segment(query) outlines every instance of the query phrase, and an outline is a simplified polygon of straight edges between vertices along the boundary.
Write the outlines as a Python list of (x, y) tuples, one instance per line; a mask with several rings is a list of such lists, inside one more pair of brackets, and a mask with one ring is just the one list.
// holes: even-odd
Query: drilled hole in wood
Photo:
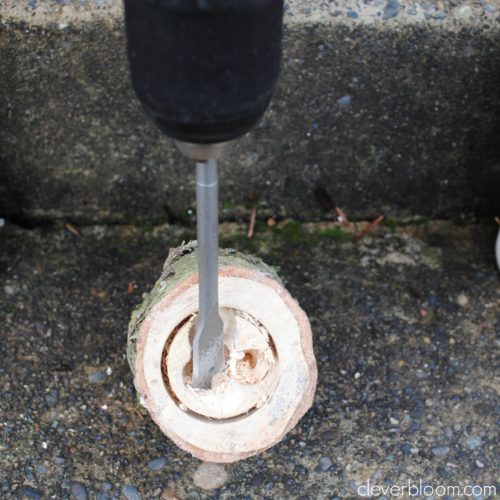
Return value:
[(165, 388), (181, 409), (201, 418), (224, 420), (238, 418), (257, 410), (265, 404), (276, 388), (278, 377), (276, 349), (271, 336), (265, 327), (257, 320), (245, 312), (230, 308), (221, 308), (221, 314), (224, 324), (224, 348), (226, 363), (225, 369), (214, 377), (211, 390), (194, 388), (190, 385), (192, 373), (192, 339), (196, 324), (196, 313), (185, 319), (172, 333), (165, 344), (162, 360), (162, 371)]
[(251, 369), (253, 369), (256, 367), (258, 355), (258, 351), (255, 350), (245, 351), (244, 357), (242, 361), (242, 363), (248, 364)]

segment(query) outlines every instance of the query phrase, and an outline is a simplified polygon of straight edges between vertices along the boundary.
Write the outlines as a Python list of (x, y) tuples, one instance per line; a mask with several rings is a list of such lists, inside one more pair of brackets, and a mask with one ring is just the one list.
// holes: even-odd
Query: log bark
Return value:
[(313, 351), (311, 329), (307, 316), (286, 290), (275, 271), (259, 259), (230, 250), (221, 250), (219, 258), (219, 298), (224, 327), (226, 366), (224, 371), (215, 377), (210, 390), (191, 388), (191, 344), (196, 322), (198, 302), (198, 288), (196, 242), (192, 242), (170, 251), (161, 276), (143, 302), (134, 311), (129, 325), (127, 354), (140, 400), (162, 431), (180, 447), (204, 461), (217, 462), (232, 462), (258, 453), (276, 444), (294, 426), (312, 404), (316, 384), (317, 372)]

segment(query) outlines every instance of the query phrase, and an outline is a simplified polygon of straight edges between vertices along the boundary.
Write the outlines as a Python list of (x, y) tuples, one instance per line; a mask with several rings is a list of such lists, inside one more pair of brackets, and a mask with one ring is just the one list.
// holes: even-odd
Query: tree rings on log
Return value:
[(229, 250), (221, 250), (219, 260), (219, 304), (224, 327), (225, 370), (214, 377), (211, 389), (197, 389), (190, 385), (192, 368), (191, 345), (196, 325), (198, 304), (198, 285), (196, 243), (190, 243), (170, 251), (161, 277), (139, 307), (134, 311), (129, 327), (127, 354), (141, 401), (162, 431), (180, 447), (202, 460), (212, 462), (232, 462), (258, 453), (276, 444), (294, 426), (312, 404), (316, 384), (317, 372), (312, 346), (312, 336), (309, 322), (304, 312), (286, 290), (273, 269), (258, 259)]

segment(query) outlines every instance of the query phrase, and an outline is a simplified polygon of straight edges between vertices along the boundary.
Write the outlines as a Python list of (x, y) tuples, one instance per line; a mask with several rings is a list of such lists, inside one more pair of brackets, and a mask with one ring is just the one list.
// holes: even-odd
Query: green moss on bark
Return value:
[[(135, 374), (136, 350), (136, 343), (143, 322), (153, 308), (159, 303), (179, 284), (197, 273), (197, 241), (190, 241), (170, 250), (161, 275), (150, 292), (146, 294), (141, 304), (135, 307), (132, 313), (128, 328), (127, 351), (127, 358), (131, 369)], [(256, 270), (276, 281), (282, 283), (274, 268), (266, 264), (259, 258), (238, 252), (232, 249), (219, 249), (219, 268), (226, 266), (236, 266)]]

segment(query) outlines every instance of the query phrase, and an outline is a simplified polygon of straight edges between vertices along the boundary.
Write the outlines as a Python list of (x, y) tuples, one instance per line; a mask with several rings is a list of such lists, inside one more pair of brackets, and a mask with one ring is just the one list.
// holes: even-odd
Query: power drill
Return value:
[(163, 132), (174, 139), (180, 151), (196, 163), (197, 232), (198, 246), (199, 306), (197, 326), (193, 341), (193, 365), (192, 386), (209, 389), (213, 375), (224, 368), (223, 325), (219, 315), (218, 296), (218, 183), (217, 160), (228, 155), (235, 140), (249, 131), (259, 120), (269, 105), (279, 75), (281, 52), (283, 0), (124, 0), (127, 41), (133, 87), (146, 113)]

